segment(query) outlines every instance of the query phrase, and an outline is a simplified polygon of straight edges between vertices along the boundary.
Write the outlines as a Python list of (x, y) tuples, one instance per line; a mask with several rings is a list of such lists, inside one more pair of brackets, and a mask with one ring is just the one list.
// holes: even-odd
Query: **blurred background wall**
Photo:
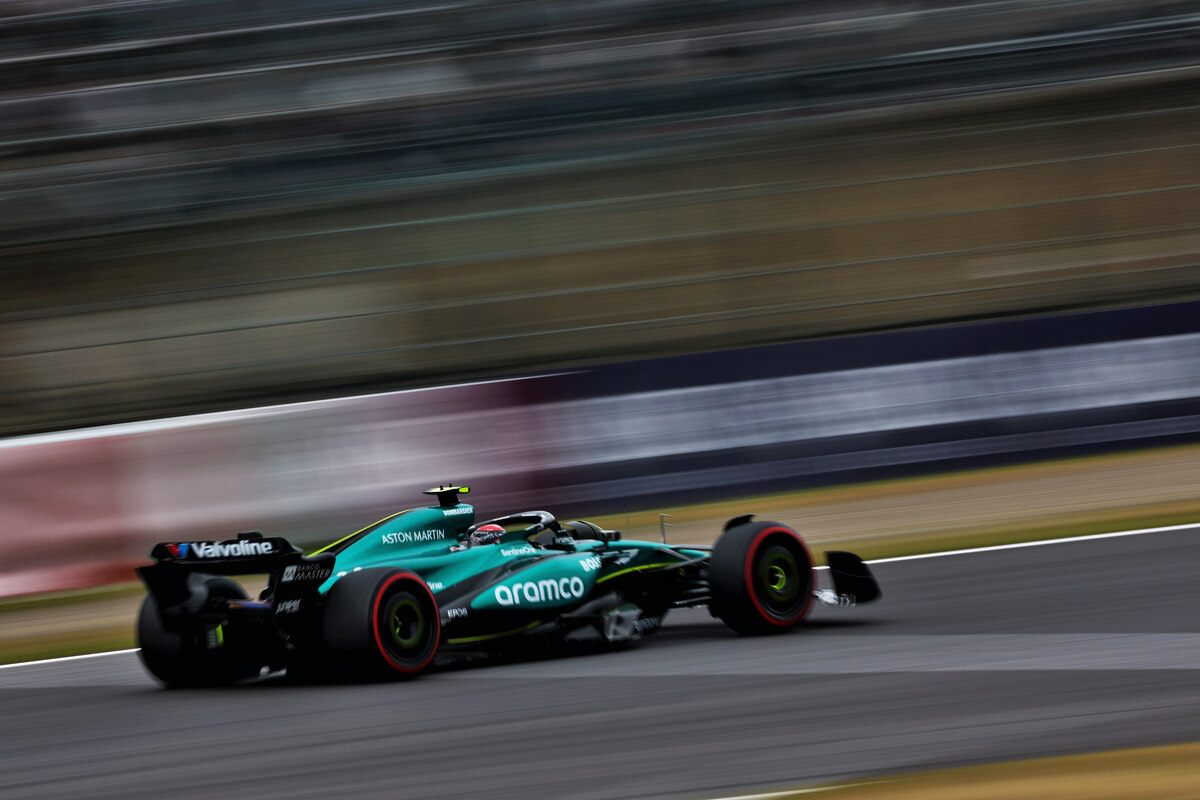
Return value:
[(269, 531), (303, 545), (332, 540), (414, 503), (430, 484), (469, 478), (479, 520), (530, 507), (551, 508), (566, 518), (851, 482), (1200, 439), (1200, 301), (1175, 304), (934, 327), (613, 363), (555, 373), (127, 423), (0, 440), (0, 596), (124, 580), (155, 541), (224, 539), (245, 528)]
[[(966, 2), (480, 1), (443, 3), (21, 0), (0, 7), (0, 428), (0, 559), (10, 571), (0, 593), (66, 585), (64, 559), (75, 582), (108, 579), (162, 535), (215, 536), (243, 527), (280, 525), (302, 537), (338, 532), (436, 480), (483, 480), (496, 502), (600, 504), (638, 492), (638, 480), (669, 477), (677, 490), (870, 475), (872, 465), (953, 461), (955, 453), (1012, 453), (1193, 435), (1196, 297), (1200, 297), (1200, 10), (1195, 3), (1067, 0)], [(1025, 387), (1019, 413), (1005, 410), (1004, 382)], [(1139, 308), (1135, 319), (1102, 311)]]
[(954, 320), (1195, 296), (1198, 284), (1197, 8), (1183, 2), (677, 2), (658, 0), (329, 4), (211, 0), (117, 3), (8, 2), (0, 13), (0, 432), (9, 434), (653, 355)]

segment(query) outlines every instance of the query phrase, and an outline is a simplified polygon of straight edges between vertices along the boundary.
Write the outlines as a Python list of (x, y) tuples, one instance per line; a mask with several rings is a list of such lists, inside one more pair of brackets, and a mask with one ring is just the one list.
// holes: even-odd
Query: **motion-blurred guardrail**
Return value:
[(161, 237), (137, 235), (4, 251), (0, 320), (0, 433), (8, 434), (355, 391), (552, 368), (661, 353), (691, 351), (976, 317), (1194, 297), (1200, 289), (1200, 107), (1187, 80), (1109, 91), (1061, 108), (1061, 98), (989, 110), (966, 110), (879, 127), (867, 122), (805, 137), (766, 134), (738, 144), (512, 181), (499, 177), (465, 192), (426, 192), (351, 208), (194, 227)]
[[(386, 3), (237, 3), (232, 0), (108, 3), (33, 0), (3, 5), (0, 42), (0, 435), (379, 388), (390, 388), (616, 359), (996, 315), (1173, 299), (1200, 292), (1198, 68), (1156, 68), (1195, 62), (1196, 8), (1174, 0), (1029, 3), (1007, 0), (898, 6), (870, 1), (678, 3), (668, 0)], [(958, 106), (947, 98), (1044, 83), (1092, 88), (1067, 94), (1056, 87)]]
[(946, 327), (607, 365), (567, 373), (220, 413), (7, 440), (0, 444), (0, 596), (125, 579), (155, 540), (217, 537), (254, 528), (304, 541), (333, 538), (412, 502), (425, 487), (446, 480), (470, 482), (485, 516), (525, 507), (548, 507), (566, 513), (668, 505), (689, 499), (780, 490), (995, 462), (1192, 439), (1200, 433), (1200, 302), (1059, 317)]
[(273, 4), (272, 15), (225, 2), (169, 3), (17, 18), (0, 27), (0, 147), (10, 165), (0, 175), (0, 229), (7, 244), (26, 244), (209, 219), (234, 213), (348, 201), (357, 196), (507, 165), (547, 167), (604, 149), (621, 154), (664, 132), (713, 137), (765, 119), (808, 118), (830, 110), (1074, 81), (1194, 63), (1200, 18), (1177, 2), (1040, 3), (1035, 14), (1023, 2), (934, 3), (915, 9), (868, 3), (698, 3), (492, 3), (459, 1), (400, 8), (362, 2), (330, 12), (308, 4)]

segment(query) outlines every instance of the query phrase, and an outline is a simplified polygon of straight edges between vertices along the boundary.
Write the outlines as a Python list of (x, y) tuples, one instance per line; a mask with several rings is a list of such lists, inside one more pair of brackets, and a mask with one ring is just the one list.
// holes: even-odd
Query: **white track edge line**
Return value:
[(798, 795), (822, 793), (842, 789), (875, 785), (891, 782), (887, 780), (874, 781), (794, 789), (747, 795), (729, 796), (714, 798), (712, 800), (765, 800), (769, 798), (790, 797)]
[[(1200, 529), (1200, 522), (1177, 525), (1112, 532), (1099, 534), (1034, 541), (913, 555), (871, 560), (865, 563), (872, 564), (889, 563), (949, 556), (973, 554), (996, 551), (1066, 543), (1125, 537), (1129, 536)], [(0, 665), (0, 670), (24, 666), (33, 666), (138, 652), (137, 648), (129, 649), (6, 664)], [(756, 795), (756, 797), (768, 797), (772, 795)], [(823, 570), (829, 567), (817, 567)]]
[(119, 650), (44, 659), (25, 662), (18, 662), (0, 665), (0, 670), (21, 667), (44, 665), (79, 660), (90, 659), (109, 656), (135, 653), (138, 652), (138, 648)]
[[(1123, 537), (1138, 535), (1173, 532), (1200, 528), (1200, 522), (1169, 526), (1121, 531), (1025, 542), (1014, 543), (895, 557), (867, 560), (866, 564), (880, 564), (952, 556), (974, 554), (1049, 545)], [(828, 566), (816, 566), (816, 570), (828, 570)]]
[(1200, 522), (1177, 525), (1121, 531), (1097, 534), (1007, 544), (895, 557), (871, 560), (868, 564), (879, 564), (940, 557), (981, 553), (1076, 542), (1097, 540), (1149, 534), (1175, 532), (1200, 528)]

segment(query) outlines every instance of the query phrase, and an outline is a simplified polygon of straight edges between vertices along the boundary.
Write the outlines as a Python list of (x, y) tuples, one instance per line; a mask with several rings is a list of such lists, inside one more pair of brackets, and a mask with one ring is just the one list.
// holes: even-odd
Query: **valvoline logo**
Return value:
[(190, 548), (190, 543), (179, 543), (177, 544), (167, 544), (166, 547), (167, 551), (175, 558), (186, 558)]

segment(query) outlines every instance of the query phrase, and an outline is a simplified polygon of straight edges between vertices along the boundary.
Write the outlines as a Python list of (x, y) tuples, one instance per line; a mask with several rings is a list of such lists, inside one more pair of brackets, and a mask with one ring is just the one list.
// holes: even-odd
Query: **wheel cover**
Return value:
[(410, 653), (419, 646), (426, 629), (426, 619), (418, 601), (406, 593), (394, 596), (388, 604), (385, 611), (389, 620), (388, 629), (392, 643), (401, 652)]
[(787, 576), (786, 572), (779, 565), (769, 565), (766, 571), (767, 584), (770, 589), (777, 592), (782, 590), (786, 587)]
[(764, 607), (772, 615), (785, 618), (793, 616), (807, 598), (802, 595), (805, 583), (801, 577), (801, 570), (794, 554), (783, 547), (777, 545), (765, 548), (757, 560), (757, 565), (755, 570), (757, 589)]
[(401, 663), (408, 663), (415, 659), (420, 660), (427, 646), (429, 622), (418, 598), (406, 591), (400, 591), (391, 595), (386, 599), (380, 612), (381, 642), (389, 657)]

